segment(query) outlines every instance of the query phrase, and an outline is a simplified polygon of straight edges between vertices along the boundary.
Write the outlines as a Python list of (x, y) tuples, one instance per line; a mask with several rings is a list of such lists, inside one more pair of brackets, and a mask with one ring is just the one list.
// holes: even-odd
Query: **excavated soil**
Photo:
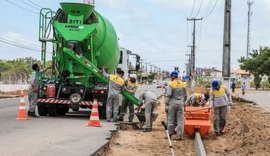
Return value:
[[(229, 132), (219, 137), (215, 137), (212, 127), (209, 135), (207, 138), (203, 138), (207, 154), (211, 156), (222, 156), (226, 155), (233, 156), (247, 156), (245, 155), (263, 156), (270, 155), (270, 113), (263, 110), (253, 105), (245, 103), (235, 103), (228, 115), (227, 126), (226, 128)], [(164, 139), (165, 135), (164, 127), (161, 125), (161, 121), (165, 120), (164, 105), (161, 101), (161, 105), (156, 108), (155, 112), (159, 112), (159, 118), (153, 123), (153, 132), (144, 133), (139, 130), (135, 130), (130, 127), (124, 131), (120, 130), (111, 143), (108, 150), (105, 155), (108, 156), (158, 156), (171, 155), (170, 150), (168, 146), (167, 139)], [(195, 155), (192, 138), (185, 137), (183, 141), (177, 141), (174, 137), (172, 141), (176, 156), (191, 156)]]
[[(4, 92), (0, 91), (0, 99), (7, 98), (12, 98), (19, 97), (21, 92), (21, 90), (17, 90), (19, 91)], [(26, 97), (27, 93), (27, 90), (23, 90), (23, 91)]]

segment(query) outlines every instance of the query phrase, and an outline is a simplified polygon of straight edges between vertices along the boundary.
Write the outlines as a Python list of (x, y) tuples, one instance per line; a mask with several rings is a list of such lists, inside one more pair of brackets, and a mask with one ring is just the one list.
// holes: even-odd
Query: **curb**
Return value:
[[(112, 141), (114, 136), (118, 133), (119, 127), (120, 126), (116, 124), (116, 130), (110, 130), (110, 135), (106, 136), (106, 140), (108, 140), (107, 142), (94, 152), (91, 154), (89, 155), (92, 156), (104, 156), (104, 155), (107, 151), (109, 148), (109, 146)], [(158, 96), (158, 100), (164, 95), (162, 94)]]
[(109, 146), (112, 140), (113, 136), (117, 134), (119, 128), (116, 124), (116, 129), (114, 130), (109, 130), (110, 134), (111, 135), (106, 136), (106, 140), (108, 140), (107, 142), (94, 152), (91, 154), (89, 155), (92, 156), (103, 156), (109, 148)]

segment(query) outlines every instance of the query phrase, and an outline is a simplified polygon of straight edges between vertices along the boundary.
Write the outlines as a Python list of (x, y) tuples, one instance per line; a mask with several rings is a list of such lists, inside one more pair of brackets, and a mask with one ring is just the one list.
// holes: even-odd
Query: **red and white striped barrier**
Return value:
[[(38, 99), (38, 102), (41, 103), (60, 104), (65, 104), (69, 105), (67, 104), (71, 104), (73, 103), (69, 100), (65, 100), (51, 99)], [(91, 101), (81, 101), (79, 105), (83, 105), (88, 106), (93, 105), (93, 102)], [(98, 102), (98, 105), (100, 106), (104, 105), (102, 103)]]

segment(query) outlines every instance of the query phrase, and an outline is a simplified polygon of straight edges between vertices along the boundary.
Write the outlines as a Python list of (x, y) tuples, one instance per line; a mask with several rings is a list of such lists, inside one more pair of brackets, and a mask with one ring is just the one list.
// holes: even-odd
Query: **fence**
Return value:
[(3, 92), (7, 92), (14, 91), (22, 89), (27, 89), (28, 85), (28, 80), (30, 76), (28, 74), (24, 73), (6, 72), (2, 72), (0, 75), (0, 91)]

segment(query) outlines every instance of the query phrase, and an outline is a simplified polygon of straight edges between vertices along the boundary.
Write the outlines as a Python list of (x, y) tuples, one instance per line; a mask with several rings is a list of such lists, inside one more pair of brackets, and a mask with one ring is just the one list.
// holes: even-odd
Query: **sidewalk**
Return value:
[(259, 106), (260, 107), (264, 109), (269, 112), (270, 112), (270, 91), (262, 91), (250, 90), (252, 91), (247, 91), (245, 95), (242, 95), (240, 91), (237, 91), (233, 94), (232, 95), (234, 96), (243, 98), (247, 100), (252, 101), (258, 104)]

